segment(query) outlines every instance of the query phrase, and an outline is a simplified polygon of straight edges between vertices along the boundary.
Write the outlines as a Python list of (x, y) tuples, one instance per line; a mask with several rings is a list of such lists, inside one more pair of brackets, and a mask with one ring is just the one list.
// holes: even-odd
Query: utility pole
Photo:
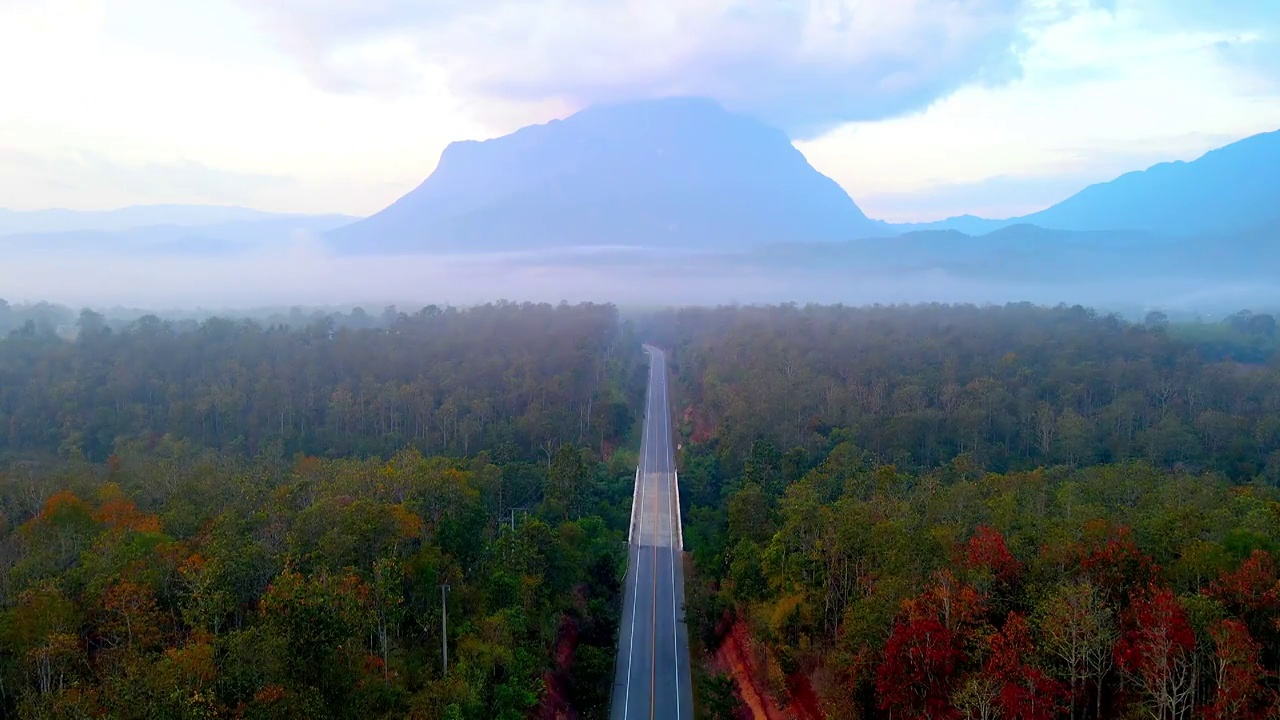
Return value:
[(447, 611), (446, 594), (449, 589), (449, 584), (441, 584), (442, 612), (442, 647), (443, 675), (447, 677), (448, 666), (447, 645)]
[(516, 528), (516, 512), (528, 513), (529, 508), (525, 507), (514, 507), (510, 509), (510, 527), (512, 532), (514, 532)]
[(514, 507), (509, 509), (510, 517), (510, 523), (509, 521), (510, 532), (506, 546), (505, 552), (508, 559), (510, 559), (516, 543), (516, 512), (527, 512), (529, 508), (521, 507)]

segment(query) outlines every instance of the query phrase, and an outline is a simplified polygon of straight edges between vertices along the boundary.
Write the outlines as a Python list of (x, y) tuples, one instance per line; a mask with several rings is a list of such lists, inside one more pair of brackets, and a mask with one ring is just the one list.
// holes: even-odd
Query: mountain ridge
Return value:
[(22, 211), (0, 208), (0, 236), (27, 235), (88, 231), (101, 232), (118, 232), (158, 226), (169, 226), (190, 228), (224, 226), (240, 223), (271, 222), (337, 223), (346, 225), (359, 217), (333, 213), (322, 214), (278, 213), (237, 206), (173, 204), (155, 204), (151, 205), (133, 205), (104, 211), (85, 211), (62, 208)]
[(1280, 130), (1256, 134), (1208, 151), (1191, 161), (1169, 161), (1121, 174), (1110, 181), (1095, 183), (1043, 210), (1014, 218), (988, 219), (965, 214), (934, 222), (893, 225), (899, 231), (946, 229), (983, 233), (1016, 224), (1031, 224), (1050, 229), (1079, 231), (1140, 230), (1172, 236), (1183, 236), (1232, 230), (1247, 231), (1280, 218)]
[(780, 239), (845, 239), (890, 233), (887, 224), (869, 219), (836, 182), (816, 171), (780, 130), (725, 110), (713, 101), (697, 98), (670, 98), (590, 107), (562, 120), (529, 126), (497, 139), (453, 143), (445, 149), (435, 170), (420, 185), (382, 211), (329, 234), (331, 245), (346, 253), (525, 249), (554, 246), (628, 244), (678, 248), (690, 243), (719, 247), (745, 246)]
[(301, 235), (317, 236), (349, 223), (348, 215), (320, 215), (278, 216), (268, 214), (265, 219), (243, 220), (191, 226), (168, 224), (147, 225), (117, 229), (88, 228), (53, 231), (0, 234), (0, 249), (11, 256), (53, 251), (72, 252), (107, 250), (130, 254), (208, 255), (213, 254), (234, 254), (247, 249), (289, 242)]
[(237, 206), (163, 204), (130, 206), (106, 211), (0, 209), (0, 235), (9, 247), (40, 242), (69, 247), (116, 241), (129, 247), (200, 242), (273, 242), (302, 232), (322, 235), (328, 246), (342, 254), (540, 251), (548, 248), (630, 246), (720, 251), (791, 243), (832, 242), (950, 229), (997, 244), (1000, 229), (1023, 226), (1015, 235), (1023, 242), (1034, 234), (1044, 243), (1085, 241), (1055, 232), (1129, 234), (1123, 242), (1173, 245), (1177, 239), (1227, 233), (1260, 238), (1280, 227), (1280, 131), (1260, 133), (1208, 151), (1193, 160), (1163, 162), (1089, 186), (1045, 210), (1002, 220), (962, 215), (935, 222), (894, 224), (868, 218), (837, 182), (817, 171), (782, 131), (701, 98), (668, 98), (589, 107), (565, 118), (525, 127), (498, 138), (452, 142), (442, 152), (435, 170), (408, 193), (371, 217), (274, 213)]

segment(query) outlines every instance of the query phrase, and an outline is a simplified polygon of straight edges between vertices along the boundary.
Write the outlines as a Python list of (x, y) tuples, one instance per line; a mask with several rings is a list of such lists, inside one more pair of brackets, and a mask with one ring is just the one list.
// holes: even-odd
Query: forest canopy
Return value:
[[(690, 630), (710, 652), (703, 687), (718, 688), (729, 671), (742, 688), (744, 675), (790, 715), (873, 718), (1263, 718), (1280, 709), (1275, 667), (1280, 666), (1280, 495), (1280, 363), (1274, 353), (1249, 363), (1189, 339), (1185, 330), (1158, 320), (1136, 325), (1080, 308), (1015, 305), (989, 308), (960, 306), (716, 308), (675, 311), (651, 322), (671, 349), (681, 416), (681, 490), (694, 569), (688, 592)], [(721, 694), (712, 712), (728, 718), (739, 699)]]
[(700, 712), (731, 718), (750, 687), (802, 718), (1264, 718), (1280, 707), (1280, 357), (1270, 314), (1239, 313), (1220, 323), (1183, 323), (1153, 313), (1140, 323), (1068, 306), (721, 307), (624, 314), (611, 305), (496, 304), (467, 308), (291, 313), (253, 318), (124, 318), (42, 305), (0, 306), (0, 578), (0, 715), (22, 717), (397, 717), (440, 718), (603, 717), (608, 711), (645, 374), (642, 340), (669, 350), (688, 566), (685, 610), (694, 644)]
[(553, 453), (558, 443), (573, 442), (598, 448), (628, 430), (635, 401), (604, 380), (608, 374), (639, 366), (633, 341), (621, 339), (616, 307), (605, 305), (560, 306), (506, 303), (465, 308), (428, 306), (408, 315), (389, 309), (379, 323), (360, 313), (312, 318), (296, 326), (214, 317), (198, 323), (166, 321), (149, 314), (113, 330), (97, 312), (81, 312), (74, 342), (29, 322), (0, 341), (0, 415), (11, 419), (0, 431), (0, 451), (17, 457), (45, 452), (104, 461), (120, 439), (170, 435), (214, 448), (250, 455), (275, 442), (287, 456), (297, 452), (333, 457), (391, 453), (410, 445), (427, 454), (471, 454), (486, 448), (504, 457)]
[(144, 317), (115, 329), (89, 310), (81, 314), (75, 340), (28, 322), (0, 342), (0, 503), (0, 714), (6, 717), (229, 718), (517, 718), (570, 706), (590, 717), (607, 712), (635, 457), (633, 429), (646, 374), (639, 348), (611, 306), (498, 305), (388, 313), (380, 321), (324, 316), (294, 327), (215, 318), (192, 325)]

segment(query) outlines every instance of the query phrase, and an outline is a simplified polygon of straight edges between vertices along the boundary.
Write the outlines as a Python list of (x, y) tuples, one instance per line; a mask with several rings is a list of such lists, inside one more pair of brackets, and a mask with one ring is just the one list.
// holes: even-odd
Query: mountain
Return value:
[(588, 108), (565, 119), (525, 128), (495, 140), (456, 142), (445, 148), (436, 169), (421, 185), (379, 213), (328, 235), (336, 249), (351, 253), (380, 253), (530, 250), (569, 246), (636, 246), (691, 248), (735, 248), (779, 241), (829, 241), (888, 234), (887, 225), (868, 219), (836, 182), (816, 171), (781, 131), (744, 116), (729, 113), (709, 99), (675, 98)]
[[(343, 215), (277, 215), (248, 211), (257, 215), (241, 215), (256, 218), (191, 226), (165, 224), (118, 228), (113, 226), (121, 221), (118, 216), (105, 223), (104, 227), (37, 232), (0, 233), (0, 248), (7, 254), (68, 253), (105, 250), (129, 254), (147, 254), (200, 255), (237, 253), (252, 247), (290, 241), (300, 234), (319, 235), (350, 223), (354, 218)], [(219, 213), (209, 213), (202, 216), (207, 221), (218, 221)], [(199, 214), (187, 214), (181, 218), (191, 222), (199, 218)], [(222, 217), (234, 217), (236, 213), (228, 213)], [(142, 219), (148, 215), (142, 214), (134, 217)]]
[(62, 232), (0, 235), (0, 250), (7, 259), (39, 257), (62, 257), (108, 253), (115, 256), (147, 256), (166, 255), (198, 258), (213, 255), (227, 255), (239, 252), (249, 246), (236, 242), (204, 235), (193, 229), (186, 229), (183, 233), (159, 240), (145, 233), (137, 233), (127, 230), (116, 231), (74, 230)]
[(224, 222), (202, 226), (186, 227), (163, 225), (134, 228), (131, 232), (132, 236), (159, 241), (170, 241), (197, 235), (243, 244), (258, 244), (291, 239), (301, 233), (320, 235), (349, 224), (360, 218), (338, 214), (320, 215), (286, 215), (270, 216), (261, 219)]
[(1056, 283), (1071, 279), (1122, 283), (1134, 279), (1213, 279), (1221, 281), (1269, 281), (1280, 261), (1280, 222), (1247, 229), (1220, 230), (1192, 235), (1170, 236), (1139, 230), (1101, 230), (1079, 231), (1049, 229), (1027, 224), (1010, 225), (985, 234), (970, 235), (954, 230), (915, 231), (890, 238), (823, 246), (817, 245), (791, 246), (785, 257), (775, 253), (769, 262), (775, 267), (786, 267), (788, 263), (807, 262), (814, 270), (839, 271), (840, 267), (887, 272), (906, 270), (941, 270), (956, 275), (993, 281), (1010, 280)]
[(106, 211), (77, 211), (62, 209), (31, 211), (14, 211), (0, 208), (0, 235), (86, 231), (110, 232), (149, 226), (168, 225), (182, 227), (201, 227), (262, 221), (328, 217), (350, 223), (358, 218), (338, 215), (320, 216), (274, 213), (239, 207), (186, 205), (147, 205), (129, 207)]
[(1194, 161), (1161, 163), (1143, 171), (1131, 172), (1105, 183), (1096, 184), (1045, 210), (1018, 218), (993, 221), (966, 215), (934, 223), (894, 226), (899, 230), (953, 229), (976, 234), (1015, 224), (1029, 224), (1060, 230), (1091, 231), (1123, 229), (1182, 236), (1228, 231), (1247, 231), (1280, 220), (1280, 131), (1256, 135), (1209, 152)]
[(950, 217), (943, 220), (918, 223), (896, 223), (891, 226), (894, 231), (903, 234), (917, 232), (953, 231), (975, 236), (986, 234), (1005, 227), (1022, 223), (1022, 218), (994, 219), (983, 218), (969, 214)]

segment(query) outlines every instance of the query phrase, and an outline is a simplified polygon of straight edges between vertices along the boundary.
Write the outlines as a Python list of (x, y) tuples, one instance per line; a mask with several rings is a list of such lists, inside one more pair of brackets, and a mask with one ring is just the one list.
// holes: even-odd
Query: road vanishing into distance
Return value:
[(610, 716), (616, 720), (685, 720), (693, 718), (690, 665), (686, 625), (684, 620), (683, 547), (676, 474), (672, 444), (666, 361), (663, 351), (646, 344), (645, 351), (651, 359), (639, 465), (636, 476), (629, 543), (629, 559)]

